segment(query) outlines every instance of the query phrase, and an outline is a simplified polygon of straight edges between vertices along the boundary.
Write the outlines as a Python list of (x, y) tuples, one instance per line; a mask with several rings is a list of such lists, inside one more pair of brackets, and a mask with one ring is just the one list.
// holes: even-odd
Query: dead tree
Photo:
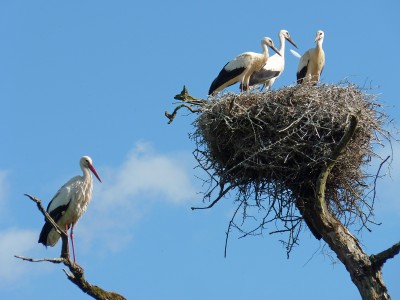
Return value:
[(125, 300), (126, 298), (119, 294), (111, 291), (106, 291), (100, 287), (95, 285), (90, 284), (84, 277), (84, 269), (80, 266), (70, 260), (69, 248), (68, 241), (68, 237), (67, 233), (60, 228), (54, 221), (46, 211), (42, 205), (41, 200), (33, 196), (26, 194), (26, 196), (36, 203), (39, 210), (45, 217), (47, 221), (51, 223), (55, 229), (61, 236), (62, 244), (60, 258), (46, 258), (36, 259), (19, 255), (15, 255), (15, 257), (26, 261), (35, 262), (49, 262), (57, 264), (63, 264), (68, 267), (69, 271), (64, 270), (65, 273), (68, 279), (78, 287), (85, 293), (96, 299), (103, 300)]
[[(299, 234), (304, 222), (316, 238), (324, 240), (346, 268), (364, 300), (385, 300), (390, 298), (382, 277), (382, 268), (385, 262), (400, 252), (400, 242), (376, 255), (366, 255), (359, 241), (349, 230), (349, 226), (367, 229), (375, 222), (373, 216), (376, 180), (379, 174), (368, 174), (364, 168), (374, 159), (380, 160), (380, 168), (387, 158), (381, 158), (374, 151), (374, 147), (392, 141), (391, 133), (383, 129), (388, 119), (373, 95), (368, 95), (351, 83), (333, 85), (299, 85), (265, 93), (256, 92), (241, 94), (227, 93), (207, 101), (191, 97), (185, 88), (175, 99), (185, 102), (176, 108), (173, 114), (165, 113), (171, 123), (179, 109), (185, 107), (198, 114), (191, 137), (196, 145), (194, 153), (199, 165), (207, 173), (208, 190), (204, 192), (204, 199), (209, 205), (192, 209), (211, 208), (229, 193), (233, 196), (236, 209), (228, 226), (227, 239), (231, 229), (236, 227), (244, 236), (262, 234), (266, 229), (273, 233), (287, 233), (286, 248), (288, 256), (299, 240)], [(246, 220), (255, 218), (259, 221), (254, 228), (246, 228)], [(280, 224), (281, 229), (270, 230), (271, 225)], [(235, 221), (241, 215), (240, 222)]]

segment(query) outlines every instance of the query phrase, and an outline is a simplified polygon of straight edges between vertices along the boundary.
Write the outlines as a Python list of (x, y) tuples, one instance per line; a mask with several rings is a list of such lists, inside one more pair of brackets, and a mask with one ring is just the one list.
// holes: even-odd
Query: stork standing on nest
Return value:
[(269, 57), (268, 48), (269, 47), (275, 51), (276, 53), (280, 55), (279, 51), (275, 47), (272, 39), (268, 37), (264, 37), (261, 42), (263, 53), (247, 52), (241, 54), (226, 64), (212, 83), (209, 90), (209, 95), (217, 93), (225, 88), (238, 82), (241, 82), (241, 91), (247, 91), (249, 86), (249, 80), (252, 73), (261, 69), (265, 64), (268, 60)]
[(325, 54), (322, 46), (324, 38), (324, 32), (320, 30), (317, 32), (315, 40), (316, 46), (315, 48), (312, 48), (307, 51), (301, 56), (297, 72), (297, 83), (300, 84), (306, 82), (318, 83), (325, 64)]
[(280, 47), (279, 54), (275, 54), (269, 58), (267, 62), (261, 70), (255, 72), (250, 76), (249, 85), (252, 86), (262, 84), (266, 87), (266, 90), (270, 90), (275, 81), (282, 73), (284, 69), (285, 65), (285, 40), (289, 41), (294, 47), (298, 48), (294, 41), (292, 40), (288, 31), (286, 30), (281, 30), (279, 34), (280, 43)]
[[(101, 180), (94, 167), (91, 158), (87, 156), (83, 156), (80, 160), (80, 166), (83, 172), (83, 176), (76, 176), (71, 179), (59, 189), (47, 207), (47, 211), (52, 218), (62, 230), (63, 228), (68, 235), (68, 229), (71, 228), (70, 236), (73, 250), (74, 261), (76, 264), (76, 258), (75, 254), (73, 229), (78, 220), (86, 210), (92, 195), (93, 180), (90, 172), (91, 170), (96, 177), (101, 183)], [(50, 222), (46, 221), (41, 231), (38, 242), (46, 246), (55, 246), (60, 237)]]

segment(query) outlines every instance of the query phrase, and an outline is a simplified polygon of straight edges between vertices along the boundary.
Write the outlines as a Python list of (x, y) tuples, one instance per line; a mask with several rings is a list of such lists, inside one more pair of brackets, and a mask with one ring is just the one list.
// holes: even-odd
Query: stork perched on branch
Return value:
[[(86, 210), (92, 195), (92, 176), (90, 172), (91, 170), (96, 177), (101, 183), (101, 180), (94, 167), (91, 158), (87, 156), (83, 156), (80, 160), (80, 166), (83, 172), (83, 176), (75, 176), (60, 188), (48, 205), (47, 211), (54, 221), (68, 234), (68, 229), (71, 228), (70, 236), (73, 250), (74, 262), (76, 262), (73, 231), (74, 227), (78, 220)], [(38, 242), (46, 246), (55, 246), (60, 237), (50, 222), (46, 221), (41, 231)]]
[(320, 30), (317, 32), (315, 40), (316, 46), (315, 48), (312, 48), (307, 51), (301, 56), (297, 72), (297, 83), (300, 84), (304, 82), (310, 82), (317, 83), (319, 80), (325, 64), (325, 54), (322, 46), (324, 38), (324, 32)]
[(268, 46), (280, 55), (278, 50), (275, 47), (272, 39), (268, 37), (264, 37), (261, 42), (263, 53), (247, 52), (241, 54), (226, 64), (212, 83), (209, 90), (209, 95), (219, 92), (225, 88), (238, 82), (241, 82), (241, 91), (247, 91), (249, 86), (249, 80), (252, 73), (261, 69), (269, 59)]
[(279, 54), (275, 54), (269, 58), (267, 62), (261, 70), (255, 72), (250, 76), (249, 85), (252, 86), (262, 84), (266, 87), (266, 90), (269, 90), (272, 86), (277, 78), (281, 75), (284, 69), (285, 65), (285, 40), (288, 40), (294, 47), (298, 48), (294, 41), (292, 40), (288, 31), (286, 30), (281, 30), (279, 34), (280, 43), (280, 47)]

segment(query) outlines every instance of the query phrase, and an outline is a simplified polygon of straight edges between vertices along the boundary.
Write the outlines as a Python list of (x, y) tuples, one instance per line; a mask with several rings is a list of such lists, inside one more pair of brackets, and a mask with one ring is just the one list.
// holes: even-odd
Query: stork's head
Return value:
[(324, 32), (322, 30), (318, 30), (316, 34), (315, 43), (318, 43), (320, 40), (322, 44), (324, 37)]
[(280, 32), (280, 36), (282, 36), (294, 46), (297, 48), (298, 48), (294, 41), (292, 40), (288, 31), (286, 30), (281, 30)]
[(271, 38), (267, 37), (264, 37), (261, 42), (262, 45), (265, 45), (269, 47), (274, 50), (277, 54), (281, 56), (280, 52), (278, 51), (274, 45), (274, 44)]
[(89, 156), (83, 156), (80, 160), (80, 165), (82, 169), (88, 169), (92, 171), (92, 172), (100, 182), (102, 182), (93, 165), (92, 160)]

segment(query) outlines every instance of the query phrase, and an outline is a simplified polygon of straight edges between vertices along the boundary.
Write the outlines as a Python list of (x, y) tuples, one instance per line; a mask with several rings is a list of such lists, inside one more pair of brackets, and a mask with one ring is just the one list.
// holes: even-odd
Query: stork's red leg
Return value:
[(72, 244), (73, 255), (74, 259), (74, 263), (76, 263), (76, 259), (74, 245), (74, 237), (73, 230), (74, 226), (72, 224), (71, 229), (70, 236)]

